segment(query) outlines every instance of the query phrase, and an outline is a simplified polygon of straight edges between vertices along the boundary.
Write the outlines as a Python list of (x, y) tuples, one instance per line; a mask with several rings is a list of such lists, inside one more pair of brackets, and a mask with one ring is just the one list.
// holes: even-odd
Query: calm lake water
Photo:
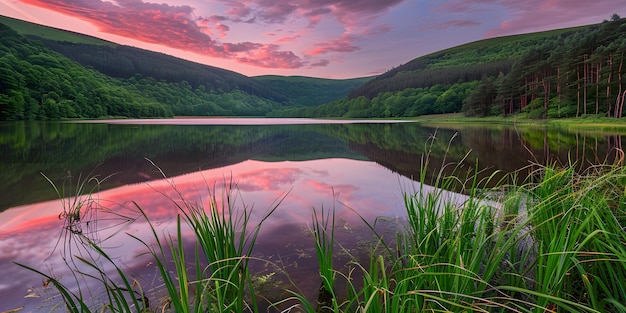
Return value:
[[(366, 256), (371, 234), (361, 220), (376, 221), (381, 233), (394, 226), (389, 221), (404, 216), (402, 194), (417, 188), (425, 154), (429, 160), (425, 184), (430, 182), (442, 166), (448, 174), (456, 163), (460, 163), (459, 176), (478, 170), (481, 178), (496, 173), (494, 181), (503, 175), (524, 168), (517, 177), (523, 179), (541, 164), (577, 161), (580, 168), (613, 160), (622, 142), (621, 136), (613, 134), (587, 134), (553, 130), (503, 127), (458, 126), (433, 128), (410, 122), (368, 121), (330, 121), (299, 119), (175, 119), (171, 120), (128, 120), (77, 122), (34, 122), (0, 123), (0, 299), (0, 312), (23, 307), (25, 311), (49, 312), (60, 300), (50, 285), (46, 287), (41, 277), (18, 267), (13, 262), (29, 265), (69, 283), (73, 276), (59, 256), (65, 251), (62, 220), (63, 203), (73, 199), (59, 200), (47, 177), (57, 186), (65, 186), (65, 195), (72, 195), (80, 181), (96, 176), (100, 182), (89, 199), (114, 213), (81, 230), (86, 233), (99, 228), (98, 238), (108, 238), (104, 245), (116, 258), (116, 264), (129, 270), (151, 297), (158, 298), (161, 284), (156, 277), (156, 270), (140, 244), (129, 238), (129, 234), (150, 240), (147, 223), (140, 218), (129, 224), (123, 217), (136, 218), (133, 202), (142, 207), (163, 236), (175, 233), (177, 208), (174, 203), (181, 197), (190, 202), (205, 204), (212, 193), (220, 194), (219, 187), (227, 180), (237, 184), (239, 206), (253, 207), (253, 219), (258, 218), (277, 200), (283, 199), (277, 210), (264, 224), (255, 249), (255, 256), (273, 262), (272, 266), (261, 262), (252, 265), (255, 272), (261, 274), (279, 273), (277, 266), (296, 276), (295, 285), (286, 286), (287, 278), (276, 275), (271, 287), (298, 289), (314, 299), (319, 283), (313, 240), (308, 231), (313, 208), (336, 208), (338, 230), (337, 242), (355, 257)], [(339, 254), (339, 258), (348, 259), (346, 254)]]

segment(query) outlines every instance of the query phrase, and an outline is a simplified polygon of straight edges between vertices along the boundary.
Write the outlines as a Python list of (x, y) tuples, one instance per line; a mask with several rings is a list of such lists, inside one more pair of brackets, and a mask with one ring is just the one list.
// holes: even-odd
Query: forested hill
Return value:
[[(227, 70), (188, 61), (163, 54), (121, 45), (87, 36), (0, 16), (0, 49), (3, 53), (0, 57), (0, 120), (76, 118), (92, 118), (109, 116), (140, 117), (156, 117), (178, 115), (209, 116), (262, 116), (276, 109), (316, 105), (343, 97), (351, 90), (366, 80), (327, 80), (308, 78), (275, 77), (275, 79), (252, 78)], [(319, 93), (321, 85), (326, 92)], [(303, 80), (313, 83), (302, 85)]]
[(311, 106), (320, 105), (346, 96), (352, 90), (361, 86), (374, 77), (368, 77), (338, 80), (298, 76), (287, 76), (265, 75), (263, 76), (257, 76), (252, 78), (262, 83), (263, 85), (277, 93), (283, 94), (291, 104), (298, 105)]
[(475, 116), (521, 114), (518, 116), (532, 118), (578, 116), (585, 114), (596, 114), (622, 117), (621, 108), (625, 100), (616, 100), (623, 94), (625, 78), (622, 61), (626, 47), (626, 21), (615, 14), (611, 19), (600, 24), (521, 35), (502, 37), (478, 41), (423, 56), (392, 69), (350, 92), (348, 97), (318, 107), (286, 110), (274, 112), (274, 116), (291, 116), (376, 117), (408, 117), (427, 114), (460, 112)]

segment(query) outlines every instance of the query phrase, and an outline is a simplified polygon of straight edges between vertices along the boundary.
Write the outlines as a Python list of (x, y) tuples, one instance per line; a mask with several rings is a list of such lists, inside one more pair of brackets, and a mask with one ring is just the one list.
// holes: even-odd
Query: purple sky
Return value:
[(162, 52), (198, 62), (236, 71), (249, 76), (269, 74), (286, 75), (299, 75), (329, 78), (347, 78), (375, 75), (425, 54), (483, 38), (597, 23), (610, 18), (614, 12), (626, 18), (626, 0), (468, 0), (182, 0), (88, 0), (0, 0), (0, 14), (33, 22), (87, 34), (119, 43)]

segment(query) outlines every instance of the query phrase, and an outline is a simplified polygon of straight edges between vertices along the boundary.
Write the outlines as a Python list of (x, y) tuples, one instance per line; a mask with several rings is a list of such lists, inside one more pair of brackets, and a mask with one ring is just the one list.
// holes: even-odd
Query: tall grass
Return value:
[[(292, 296), (276, 303), (273, 308), (288, 306), (285, 311), (312, 312), (626, 312), (626, 169), (620, 164), (594, 167), (583, 173), (574, 172), (575, 167), (546, 166), (537, 171), (538, 181), (507, 185), (496, 190), (489, 190), (490, 178), (478, 182), (476, 172), (462, 173), (455, 167), (456, 176), (444, 176), (444, 168), (430, 183), (435, 189), (421, 184), (403, 193), (407, 219), (401, 223), (393, 240), (375, 232), (376, 225), (362, 219), (376, 237), (367, 262), (360, 262), (354, 256), (347, 271), (336, 268), (337, 249), (344, 249), (335, 239), (335, 210), (313, 210), (311, 230), (316, 249), (321, 285), (317, 299), (309, 299), (301, 293), (289, 290)], [(280, 206), (279, 198), (252, 228), (249, 207), (237, 208), (236, 184), (225, 184), (220, 197), (213, 192), (206, 208), (187, 201), (173, 201), (179, 208), (176, 233), (163, 241), (151, 225), (152, 236), (158, 244), (151, 245), (139, 238), (156, 261), (169, 298), (167, 305), (175, 312), (259, 312), (248, 264), (261, 225)], [(59, 290), (70, 312), (139, 312), (154, 308), (138, 283), (117, 267), (96, 241), (82, 238), (92, 257), (77, 257), (78, 261), (87, 266), (75, 276), (95, 279), (105, 287), (106, 305), (94, 309), (80, 290), (76, 293), (53, 277), (36, 269), (28, 268), (44, 276)], [(186, 225), (195, 233), (193, 257), (184, 249), (182, 232)], [(103, 262), (113, 266), (115, 277), (103, 268)], [(446, 190), (466, 190), (463, 196)], [(75, 236), (86, 236), (78, 232), (69, 232)], [(140, 207), (136, 209), (147, 219)], [(166, 305), (156, 308), (165, 311)]]
[[(65, 246), (75, 242), (79, 243), (80, 253), (62, 254), (69, 271), (74, 277), (73, 282), (62, 282), (53, 276), (23, 264), (18, 265), (41, 275), (59, 291), (68, 312), (149, 312), (153, 309), (163, 312), (257, 312), (258, 308), (248, 267), (254, 245), (262, 225), (277, 208), (285, 195), (276, 200), (254, 226), (251, 220), (252, 209), (238, 202), (238, 190), (232, 181), (221, 186), (221, 195), (217, 197), (215, 185), (209, 192), (206, 207), (183, 199), (170, 199), (180, 212), (177, 216), (176, 233), (162, 238), (144, 210), (136, 204), (132, 204), (141, 217), (146, 220), (151, 231), (150, 241), (131, 234), (129, 236), (143, 244), (155, 263), (165, 291), (164, 301), (156, 306), (157, 301), (150, 301), (139, 282), (117, 264), (103, 247), (105, 239), (96, 241), (89, 236), (103, 229), (93, 228), (90, 232), (80, 231), (81, 227), (78, 223), (95, 224), (95, 221), (82, 218), (90, 210), (89, 216), (108, 216), (101, 213), (119, 215), (97, 205), (98, 201), (92, 201), (90, 206), (84, 205), (88, 200), (63, 199), (64, 208), (61, 216), (65, 221), (62, 236), (65, 241), (58, 244)], [(189, 227), (195, 234), (193, 251), (186, 251), (183, 234), (184, 227)], [(97, 291), (84, 292), (93, 288), (94, 283), (100, 287)], [(86, 183), (80, 181), (77, 188), (82, 190)]]
[[(380, 237), (385, 249), (372, 251), (368, 264), (353, 262), (353, 269), (344, 274), (333, 268), (333, 277), (344, 278), (347, 284), (347, 299), (332, 299), (334, 312), (626, 312), (626, 171), (621, 164), (594, 167), (581, 175), (575, 172), (575, 165), (563, 168), (555, 166), (542, 167), (539, 171), (541, 181), (509, 185), (496, 190), (488, 190), (489, 180), (475, 181), (476, 175), (443, 176), (444, 170), (431, 181), (435, 190), (420, 184), (415, 191), (405, 192), (407, 219), (404, 231), (399, 232), (394, 248)], [(321, 277), (328, 276), (329, 256), (318, 253)], [(308, 312), (321, 312), (301, 297), (296, 297), (303, 303), (302, 308)], [(459, 183), (467, 196), (462, 198), (444, 190), (459, 190)], [(358, 272), (362, 277), (363, 284), (359, 285), (352, 279)], [(315, 235), (316, 245), (322, 245), (324, 238)], [(496, 201), (492, 201), (494, 194), (500, 194)], [(397, 251), (381, 255), (380, 251)]]

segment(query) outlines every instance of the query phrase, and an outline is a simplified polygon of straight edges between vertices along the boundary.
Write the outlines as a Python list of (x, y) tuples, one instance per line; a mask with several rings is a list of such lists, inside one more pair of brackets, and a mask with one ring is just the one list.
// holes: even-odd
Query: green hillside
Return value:
[(248, 94), (240, 90), (234, 90), (219, 93), (208, 91), (201, 87), (193, 89), (186, 81), (174, 83), (136, 75), (128, 79), (120, 79), (108, 76), (93, 69), (88, 69), (34, 40), (26, 38), (4, 24), (0, 24), (0, 120), (81, 118), (120, 117), (169, 117), (175, 115), (250, 115), (261, 116), (284, 105), (272, 100)]
[(335, 80), (295, 76), (290, 77), (268, 76), (249, 77), (224, 69), (196, 63), (159, 53), (116, 44), (91, 37), (7, 18), (0, 17), (1, 30), (0, 49), (4, 53), (0, 58), (0, 120), (62, 118), (92, 118), (106, 116), (148, 117), (173, 115), (373, 118), (410, 117), (429, 114), (461, 112), (471, 116), (506, 115), (516, 114), (521, 118), (544, 118), (595, 115), (622, 117), (625, 96), (624, 57), (626, 50), (626, 21), (615, 14), (610, 20), (593, 25), (482, 40), (436, 52), (410, 61), (374, 78)]
[(310, 77), (296, 76), (287, 76), (266, 75), (262, 76), (251, 77), (260, 82), (274, 92), (283, 94), (289, 100), (290, 104), (297, 106), (313, 106), (323, 104), (346, 96), (351, 90), (360, 86), (374, 77), (369, 77), (338, 80), (314, 78)]
[(273, 116), (340, 117), (411, 117), (421, 115), (460, 112), (473, 116), (522, 114), (519, 117), (562, 117), (596, 114), (620, 117), (624, 100), (616, 102), (620, 91), (626, 89), (622, 84), (624, 73), (621, 65), (626, 45), (626, 34), (625, 21), (615, 14), (610, 21), (605, 21), (600, 24), (482, 40), (440, 51), (414, 59), (387, 72), (350, 91), (348, 97), (312, 108), (289, 109), (273, 112)]
[[(179, 115), (208, 116), (263, 116), (272, 111), (288, 108), (315, 105), (345, 97), (349, 90), (356, 87), (366, 80), (329, 80), (310, 78), (251, 78), (232, 71), (193, 62), (159, 53), (113, 43), (88, 36), (47, 27), (5, 17), (0, 17), (0, 24), (9, 26), (1, 29), (7, 34), (0, 39), (0, 47), (8, 52), (0, 59), (8, 63), (0, 77), (0, 120), (62, 118), (90, 118), (106, 116), (147, 117)], [(60, 113), (49, 114), (41, 108), (51, 91), (56, 104), (63, 103)], [(87, 76), (97, 77), (99, 87), (92, 85), (86, 90), (76, 90), (71, 81), (77, 77), (88, 82), (93, 82)], [(124, 108), (127, 101), (131, 105), (156, 105), (165, 110), (157, 114), (149, 110), (133, 110)], [(100, 96), (94, 93), (103, 90), (116, 90), (120, 96)], [(52, 62), (37, 63), (33, 54), (44, 56)], [(43, 84), (38, 81), (50, 79), (50, 83)], [(23, 73), (32, 73), (29, 77), (24, 77)], [(39, 74), (43, 79), (35, 79)], [(94, 113), (92, 107), (98, 108)]]
[(94, 37), (50, 27), (40, 25), (0, 15), (0, 24), (3, 24), (11, 28), (21, 35), (28, 36), (30, 35), (57, 41), (85, 44), (111, 46), (116, 46), (117, 44)]

